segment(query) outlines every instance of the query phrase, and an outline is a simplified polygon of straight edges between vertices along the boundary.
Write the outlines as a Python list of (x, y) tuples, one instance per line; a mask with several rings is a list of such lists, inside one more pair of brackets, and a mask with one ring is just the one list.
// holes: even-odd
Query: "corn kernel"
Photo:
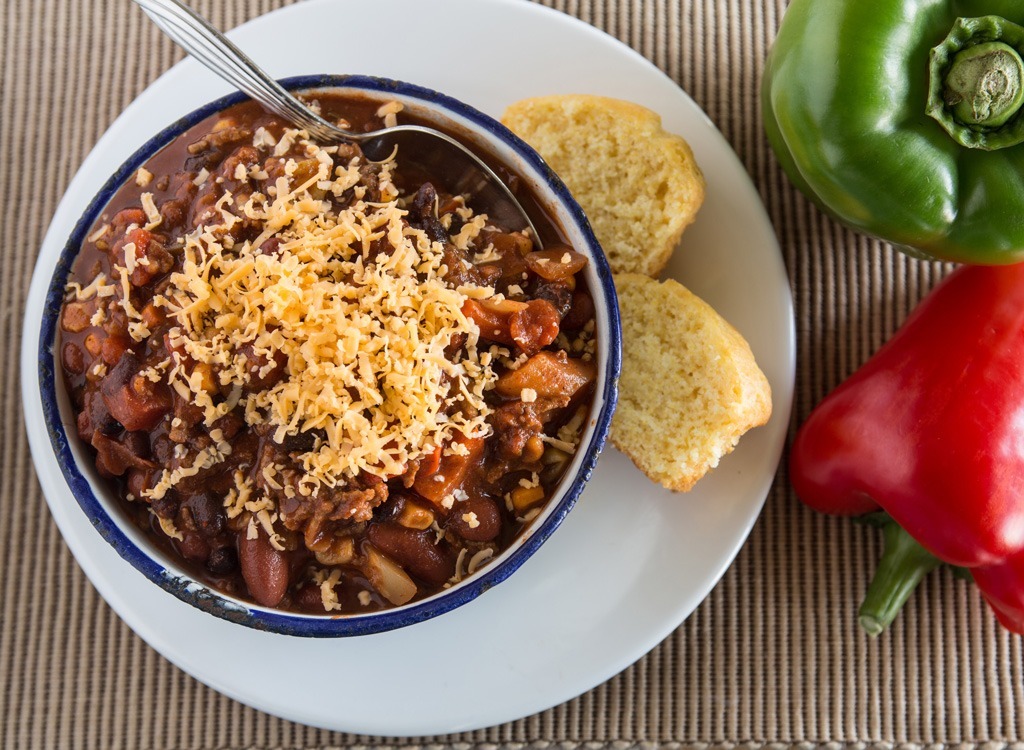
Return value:
[(525, 488), (520, 486), (511, 491), (511, 502), (516, 511), (522, 512), (544, 499), (545, 492), (543, 487), (539, 486)]

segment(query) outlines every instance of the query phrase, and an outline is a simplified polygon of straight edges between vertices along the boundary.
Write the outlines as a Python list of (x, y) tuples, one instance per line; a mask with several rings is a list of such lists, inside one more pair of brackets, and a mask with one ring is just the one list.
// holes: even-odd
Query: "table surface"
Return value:
[[(181, 56), (128, 0), (6, 0), (0, 8), (0, 195), (8, 196), (0, 209), (0, 435), (0, 569), (0, 748), (299, 748), (382, 745), (546, 746), (665, 744), (706, 748), (825, 744), (868, 746), (981, 745), (994, 749), (1024, 741), (1024, 654), (1020, 639), (1000, 630), (973, 588), (942, 570), (925, 581), (895, 625), (882, 637), (871, 641), (856, 628), (856, 605), (879, 552), (878, 532), (804, 510), (790, 491), (784, 463), (750, 539), (718, 587), (691, 617), (648, 656), (616, 677), (575, 700), (515, 723), (461, 735), (404, 740), (329, 733), (270, 717), (213, 692), (162, 659), (127, 628), (98, 596), (75, 563), (51, 520), (34, 475), (22, 420), (17, 373), (21, 315), (34, 261), (53, 208), (90, 148), (123, 107)], [(787, 182), (767, 146), (756, 107), (763, 60), (787, 4), (782, 0), (551, 0), (545, 4), (589, 22), (636, 49), (676, 81), (707, 112), (739, 155), (764, 200), (780, 240), (795, 297), (798, 366), (793, 424), (875, 350), (950, 267), (907, 259), (887, 246), (843, 229), (822, 215)], [(285, 3), (275, 0), (194, 0), (193, 5), (221, 28), (230, 28)]]

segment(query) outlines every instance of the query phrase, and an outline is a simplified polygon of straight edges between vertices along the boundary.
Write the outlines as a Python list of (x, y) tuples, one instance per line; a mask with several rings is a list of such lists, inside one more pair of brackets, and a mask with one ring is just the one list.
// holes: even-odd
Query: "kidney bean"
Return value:
[(285, 555), (272, 547), (266, 533), (261, 529), (255, 538), (250, 540), (244, 532), (238, 537), (238, 557), (243, 577), (251, 595), (257, 603), (269, 607), (278, 606), (287, 591), (290, 576), (289, 565)]
[(188, 559), (197, 562), (206, 563), (210, 554), (210, 547), (206, 540), (199, 534), (192, 532), (183, 531), (183, 539), (177, 542), (176, 546), (183, 556)]
[(270, 256), (279, 257), (281, 252), (280, 250), (281, 240), (277, 237), (271, 237), (263, 242), (257, 249), (257, 254), (270, 255)]
[(594, 303), (591, 297), (588, 293), (582, 291), (578, 291), (573, 294), (572, 305), (569, 311), (562, 320), (562, 329), (570, 331), (575, 331), (584, 327), (588, 321), (593, 320), (595, 313)]
[(160, 473), (144, 469), (132, 468), (127, 472), (126, 484), (128, 492), (138, 499), (142, 498), (144, 492), (153, 486), (153, 477), (154, 473)]
[(80, 375), (85, 371), (86, 367), (84, 352), (77, 344), (69, 342), (64, 345), (62, 349), (62, 363), (65, 369), (71, 373)]
[(452, 531), (468, 541), (486, 542), (495, 539), (501, 531), (501, 514), (496, 502), (489, 498), (482, 496), (468, 498), (461, 502), (456, 503), (451, 512), (446, 523), (446, 528)]
[(298, 590), (295, 595), (294, 603), (300, 609), (305, 611), (323, 613), (324, 607), (320, 587), (313, 584), (307, 584)]
[(367, 537), (374, 546), (409, 572), (425, 581), (434, 585), (440, 585), (449, 579), (454, 573), (454, 562), (446, 547), (434, 544), (435, 535), (428, 531), (418, 531), (390, 523), (370, 525), (367, 530)]
[(271, 388), (287, 376), (287, 355), (280, 351), (274, 351), (272, 360), (261, 352), (257, 352), (251, 342), (240, 347), (238, 351), (246, 360), (245, 367), (248, 379), (243, 388), (251, 393)]

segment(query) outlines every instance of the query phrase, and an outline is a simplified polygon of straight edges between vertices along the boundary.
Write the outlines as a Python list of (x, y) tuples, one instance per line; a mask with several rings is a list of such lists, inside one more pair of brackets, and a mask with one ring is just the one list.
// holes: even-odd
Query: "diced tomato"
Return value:
[(481, 460), (484, 450), (485, 442), (483, 437), (469, 438), (460, 435), (452, 443), (466, 447), (465, 455), (455, 454), (446, 454), (441, 455), (436, 473), (428, 474), (422, 471), (418, 473), (413, 485), (413, 490), (421, 496), (439, 506), (444, 498), (452, 493), (462, 485), (471, 467)]

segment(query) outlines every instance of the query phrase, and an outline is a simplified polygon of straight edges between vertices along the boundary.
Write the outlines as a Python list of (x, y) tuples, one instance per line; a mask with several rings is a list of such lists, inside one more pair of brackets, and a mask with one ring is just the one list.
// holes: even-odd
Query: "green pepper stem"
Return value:
[(956, 53), (945, 78), (945, 99), (956, 119), (967, 126), (998, 127), (1007, 122), (1020, 108), (1024, 100), (1024, 63), (1017, 51), (1003, 42), (994, 41), (975, 45)]
[(968, 18), (957, 18), (947, 37), (930, 51), (927, 114), (936, 120), (957, 143), (964, 147), (989, 151), (1012, 147), (1024, 142), (1024, 53), (1024, 27), (998, 16), (992, 15)]
[(872, 637), (879, 635), (895, 618), (913, 591), (925, 576), (940, 565), (941, 561), (925, 549), (907, 532), (887, 515), (880, 519), (870, 519), (870, 523), (881, 526), (884, 534), (884, 551), (878, 567), (859, 610), (859, 621), (862, 628)]

